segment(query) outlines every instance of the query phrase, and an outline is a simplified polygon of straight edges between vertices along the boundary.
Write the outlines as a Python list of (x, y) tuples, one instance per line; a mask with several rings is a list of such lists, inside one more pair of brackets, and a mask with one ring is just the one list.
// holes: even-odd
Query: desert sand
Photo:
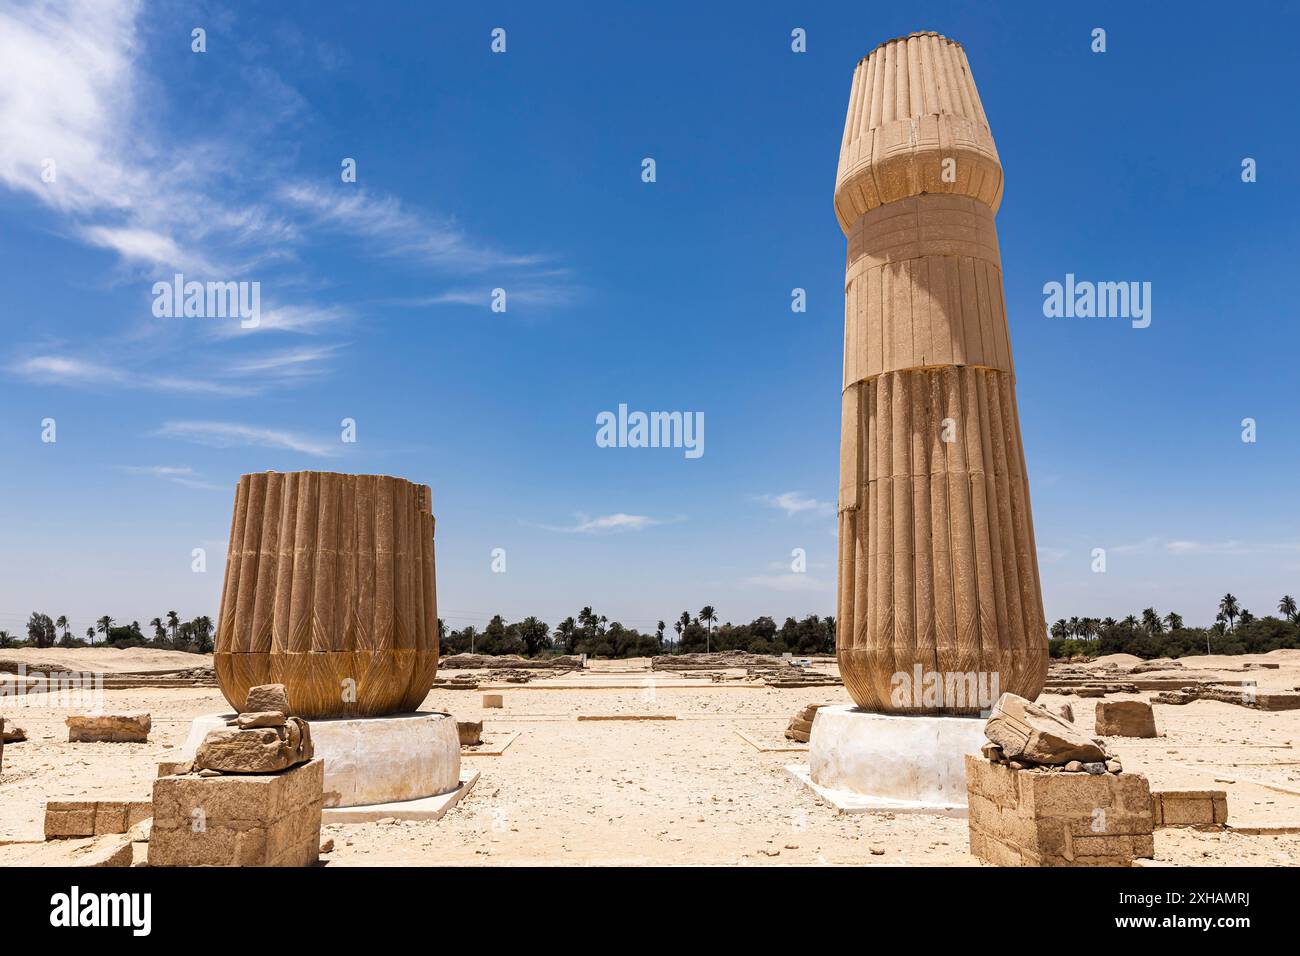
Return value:
[[(718, 684), (703, 676), (651, 672), (648, 661), (594, 662), (581, 674), (538, 678), (528, 684), (492, 683), (485, 671), (479, 691), (434, 689), (422, 707), (482, 721), (491, 740), (519, 733), (501, 756), (465, 755), (462, 776), (476, 768), (482, 776), (464, 800), (439, 821), (324, 825), (321, 840), (334, 840), (334, 849), (321, 858), (330, 866), (401, 865), (680, 864), (717, 865), (979, 865), (967, 851), (967, 826), (962, 818), (907, 814), (841, 814), (789, 777), (784, 766), (808, 760), (782, 732), (792, 715), (809, 702), (849, 702), (843, 686), (781, 690), (743, 679), (739, 670)], [(1290, 865), (1300, 853), (1300, 711), (1266, 713), (1215, 700), (1178, 706), (1156, 704), (1157, 720), (1167, 736), (1152, 740), (1110, 739), (1127, 769), (1146, 773), (1153, 788), (1223, 789), (1229, 793), (1229, 830), (1158, 829), (1154, 865)], [(0, 795), (0, 864), (53, 862), (41, 841), (44, 803), (49, 799), (148, 797), (157, 764), (185, 739), (192, 717), (229, 710), (216, 688), (152, 688), (104, 691), (107, 712), (146, 710), (154, 717), (148, 744), (68, 744), (64, 708), (7, 708), (3, 715), (26, 729), (29, 741), (5, 747)], [(1238, 680), (1247, 662), (1277, 663), (1278, 669), (1252, 671), (1262, 686), (1300, 686), (1300, 651), (1280, 651), (1269, 655), (1187, 659), (1183, 668), (1213, 667)], [(210, 664), (210, 658), (161, 652), (88, 649), (68, 654), (97, 669), (174, 670), (178, 655), (188, 667)], [(1040, 701), (1073, 703), (1077, 722), (1091, 732), (1095, 700), (1045, 693)], [(674, 720), (578, 721), (582, 715), (672, 715)], [(484, 689), (504, 694), (505, 708), (484, 710), (480, 700)], [(1112, 694), (1108, 699), (1151, 699), (1143, 694)], [(737, 731), (766, 747), (788, 749), (763, 753)]]

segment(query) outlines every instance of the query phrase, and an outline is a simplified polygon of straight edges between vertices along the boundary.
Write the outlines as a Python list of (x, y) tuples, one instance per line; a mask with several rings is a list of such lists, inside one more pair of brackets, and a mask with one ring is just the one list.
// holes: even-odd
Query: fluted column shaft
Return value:
[(293, 713), (306, 717), (373, 715), (416, 709), (435, 678), (439, 650), (434, 555), (434, 525), (429, 488), (393, 477), (312, 472), (244, 474), (237, 487), (214, 658), (218, 681), (229, 704), (242, 711), (249, 687), (269, 683), (284, 683)]
[(975, 713), (1004, 690), (1035, 698), (1045, 678), (1047, 646), (994, 218), (1002, 193), (1002, 168), (961, 46), (936, 34), (915, 34), (878, 46), (855, 70), (837, 179), (835, 209), (848, 241), (839, 524), (838, 657), (846, 685), (858, 706), (882, 712)]

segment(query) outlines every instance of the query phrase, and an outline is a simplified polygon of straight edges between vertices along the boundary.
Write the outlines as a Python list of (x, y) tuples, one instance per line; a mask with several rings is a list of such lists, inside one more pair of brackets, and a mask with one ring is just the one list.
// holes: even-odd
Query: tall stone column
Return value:
[(994, 217), (1002, 196), (1003, 172), (965, 54), (957, 43), (934, 33), (916, 33), (880, 44), (855, 70), (838, 169), (834, 209), (848, 240), (839, 511), (838, 660), (846, 686), (858, 707), (882, 713), (971, 714), (991, 705), (977, 698), (1009, 691), (1034, 699), (1042, 689), (1047, 667), (1047, 641)]

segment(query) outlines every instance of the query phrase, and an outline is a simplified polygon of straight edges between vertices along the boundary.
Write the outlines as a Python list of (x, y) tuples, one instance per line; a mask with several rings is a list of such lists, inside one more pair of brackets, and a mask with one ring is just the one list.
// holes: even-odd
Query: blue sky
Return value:
[[(313, 469), (396, 474), (434, 488), (440, 612), (453, 626), (536, 613), (553, 623), (585, 604), (642, 629), (712, 602), (723, 619), (833, 613), (845, 244), (830, 202), (853, 65), (878, 42), (917, 29), (938, 30), (965, 45), (1007, 175), (998, 225), (1047, 616), (1120, 615), (1152, 605), (1206, 624), (1225, 589), (1258, 615), (1300, 588), (1296, 391), (1297, 158), (1295, 14), (1284, 5), (1179, 6), (1178, 15), (1108, 3), (1062, 12), (1044, 4), (748, 4), (391, 4), (17, 3), (0, 7), (0, 529), (0, 626), (18, 632), (32, 609), (68, 615), (80, 633), (100, 614), (142, 622), (169, 609), (216, 617), (234, 484), (244, 471)], [(154, 317), (152, 284), (179, 271), (191, 279), (260, 282), (261, 326), (243, 331), (233, 319)], [(1069, 273), (1092, 280), (1152, 282), (1152, 323), (1044, 317), (1042, 286)], [(706, 452), (596, 447), (596, 414), (618, 408), (704, 412)], [(808, 312), (791, 313), (792, 288), (807, 289)], [(790, 573), (791, 549), (807, 551), (807, 573)], [(1090, 52), (1092, 28), (1107, 29), (1107, 52)], [(1242, 158), (1257, 160), (1258, 182), (1241, 182)], [(207, 573), (191, 571), (192, 548), (207, 549)], [(490, 311), (491, 289), (506, 289), (507, 312)], [(793, 28), (807, 30), (807, 53), (790, 51)], [(357, 183), (340, 181), (343, 158), (357, 160)], [(1257, 419), (1258, 441), (1240, 441), (1244, 417)], [(1107, 573), (1090, 570), (1095, 547), (1107, 548)], [(206, 29), (206, 53), (191, 52), (192, 28)], [(492, 549), (506, 549), (506, 574), (492, 573)], [(357, 442), (340, 441), (342, 419), (356, 420)], [(641, 182), (643, 158), (655, 158), (657, 182)], [(495, 27), (506, 29), (506, 53), (490, 52)], [(45, 418), (55, 419), (57, 442), (41, 441)]]

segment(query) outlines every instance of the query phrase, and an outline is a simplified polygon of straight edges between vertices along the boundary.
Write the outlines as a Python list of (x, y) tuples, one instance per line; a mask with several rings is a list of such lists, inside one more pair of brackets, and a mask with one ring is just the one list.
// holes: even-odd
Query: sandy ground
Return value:
[(0, 660), (23, 663), (29, 668), (36, 664), (49, 664), (66, 671), (97, 671), (105, 673), (150, 673), (213, 666), (212, 654), (202, 655), (187, 652), (145, 648), (120, 648), (102, 647), (80, 648), (23, 648), (0, 648)]
[[(972, 865), (964, 819), (922, 815), (841, 815), (787, 776), (784, 766), (807, 761), (804, 753), (760, 752), (736, 733), (742, 729), (759, 742), (788, 746), (781, 733), (792, 714), (809, 702), (847, 702), (843, 688), (779, 689), (650, 673), (641, 662), (619, 662), (576, 675), (501, 686), (505, 709), (482, 710), (481, 691), (436, 690), (423, 707), (485, 722), (486, 732), (520, 732), (502, 756), (466, 756), (462, 765), (482, 771), (477, 787), (440, 821), (327, 825), (321, 836), (336, 841), (328, 865), (738, 864), (743, 865)], [(1112, 740), (1128, 769), (1145, 772), (1155, 788), (1227, 789), (1233, 826), (1300, 828), (1300, 759), (1292, 742), (1300, 736), (1300, 712), (1264, 713), (1220, 702), (1203, 701), (1183, 706), (1157, 705), (1157, 717), (1167, 736), (1154, 740)], [(28, 730), (29, 742), (6, 747), (0, 786), (0, 841), (39, 839), (46, 799), (149, 795), (156, 762), (183, 741), (193, 716), (228, 710), (216, 689), (105, 691), (107, 711), (151, 711), (155, 727), (149, 744), (67, 744), (63, 709), (30, 709), (5, 713)], [(1157, 865), (1280, 865), (1300, 861), (1300, 834), (1261, 835), (1167, 829), (1156, 831)], [(1300, 685), (1300, 653), (1220, 660), (1234, 670), (1253, 659), (1281, 661), (1280, 670), (1254, 672), (1279, 687)], [(673, 721), (577, 721), (578, 714), (674, 714)], [(1045, 694), (1044, 701), (1072, 701), (1078, 723), (1090, 729), (1096, 701)], [(30, 859), (31, 847), (0, 846), (0, 864)]]

